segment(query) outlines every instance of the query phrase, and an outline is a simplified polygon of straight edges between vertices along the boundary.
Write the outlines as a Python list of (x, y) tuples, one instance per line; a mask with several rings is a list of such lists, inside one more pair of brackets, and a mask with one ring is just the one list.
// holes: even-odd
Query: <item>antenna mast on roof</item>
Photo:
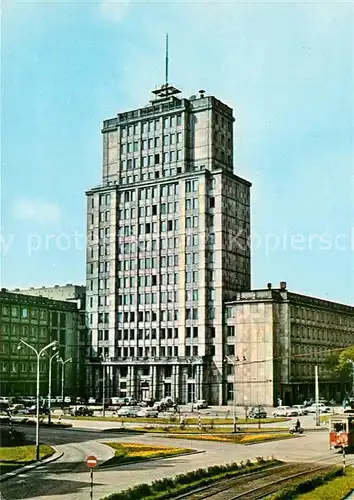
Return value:
[(165, 51), (165, 86), (167, 90), (168, 84), (168, 33), (166, 33)]

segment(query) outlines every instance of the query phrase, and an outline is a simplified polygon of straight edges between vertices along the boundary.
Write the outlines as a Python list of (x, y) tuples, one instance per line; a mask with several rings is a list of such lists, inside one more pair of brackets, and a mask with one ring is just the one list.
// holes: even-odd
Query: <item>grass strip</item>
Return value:
[[(2, 475), (6, 473), (29, 464), (36, 462), (36, 445), (23, 445), (25, 446), (0, 447), (0, 474)], [(40, 456), (42, 460), (47, 458), (54, 454), (55, 450), (51, 446), (47, 445), (40, 445)]]
[[(194, 428), (182, 428), (175, 426), (164, 426), (162, 427), (146, 426), (139, 427), (129, 428), (129, 430), (133, 430), (137, 432), (162, 433), (185, 434), (228, 434), (233, 434), (233, 427), (216, 427), (212, 428), (203, 426), (201, 430), (198, 427)], [(240, 432), (244, 434), (245, 433), (257, 434), (260, 433), (270, 433), (274, 432), (279, 433), (284, 433), (284, 427), (273, 427), (264, 429), (253, 428), (249, 428), (243, 427)]]
[(192, 449), (171, 447), (162, 445), (149, 445), (134, 443), (105, 442), (104, 444), (110, 446), (115, 452), (115, 456), (104, 463), (103, 467), (117, 465), (123, 465), (126, 463), (148, 460), (156, 458), (167, 457), (165, 458), (178, 454), (185, 453), (189, 453), (193, 451)]
[(296, 498), (299, 498), (302, 500), (341, 500), (347, 497), (354, 489), (354, 469), (349, 467), (344, 475), (340, 475), (317, 487), (313, 490), (307, 493), (303, 494)]
[[(339, 467), (333, 467), (331, 470), (323, 472), (314, 472), (311, 476), (305, 479), (295, 479), (291, 485), (282, 489), (275, 494), (269, 497), (269, 500), (288, 500), (301, 498), (301, 499), (305, 498), (305, 493), (310, 492), (315, 495), (317, 489), (327, 486), (327, 483), (337, 478), (342, 479), (343, 469)], [(328, 497), (328, 500), (335, 500), (333, 496), (324, 497), (317, 494), (318, 496), (308, 497), (312, 499), (323, 500)], [(342, 496), (335, 497), (340, 500), (344, 497)]]
[(162, 436), (175, 439), (200, 440), (204, 441), (225, 442), (239, 444), (243, 445), (250, 444), (260, 443), (270, 441), (285, 439), (291, 439), (295, 437), (291, 435), (283, 433), (259, 434), (252, 435), (248, 434), (243, 434), (238, 434), (225, 435), (199, 434), (170, 434), (167, 436)]
[[(162, 417), (157, 418), (145, 417), (130, 418), (126, 417), (109, 417), (93, 416), (91, 417), (87, 416), (83, 417), (79, 416), (63, 415), (62, 418), (66, 420), (81, 420), (98, 421), (111, 422), (150, 423), (160, 424), (172, 423), (179, 424), (179, 415), (172, 415), (170, 418)], [(203, 417), (202, 415), (202, 425), (232, 425), (232, 418), (217, 418)], [(292, 420), (289, 418), (281, 417), (279, 418), (271, 418), (261, 419), (261, 424), (276, 423)], [(258, 420), (247, 419), (237, 419), (237, 425), (246, 424), (258, 424)], [(186, 425), (198, 425), (199, 421), (197, 417), (189, 417), (184, 420)]]
[(261, 457), (257, 457), (256, 462), (252, 462), (248, 460), (239, 464), (233, 463), (222, 466), (214, 466), (204, 469), (199, 469), (173, 477), (155, 481), (150, 484), (141, 484), (118, 493), (114, 493), (101, 500), (167, 500), (179, 495), (203, 486), (209, 485), (217, 481), (231, 477), (235, 477), (250, 472), (254, 472), (281, 463), (273, 459), (266, 461)]

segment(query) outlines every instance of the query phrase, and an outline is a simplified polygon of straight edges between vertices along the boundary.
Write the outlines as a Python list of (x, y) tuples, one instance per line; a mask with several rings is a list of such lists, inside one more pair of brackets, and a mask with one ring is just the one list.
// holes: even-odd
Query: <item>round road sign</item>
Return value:
[(94, 456), (88, 456), (86, 460), (86, 462), (89, 468), (95, 468), (97, 465), (97, 458)]

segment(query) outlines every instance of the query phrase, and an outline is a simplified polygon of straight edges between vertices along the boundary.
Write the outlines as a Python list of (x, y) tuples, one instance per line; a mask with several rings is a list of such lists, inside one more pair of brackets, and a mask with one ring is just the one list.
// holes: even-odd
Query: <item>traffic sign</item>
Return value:
[(92, 469), (93, 467), (94, 469), (97, 465), (97, 458), (94, 456), (88, 456), (86, 460), (87, 466)]

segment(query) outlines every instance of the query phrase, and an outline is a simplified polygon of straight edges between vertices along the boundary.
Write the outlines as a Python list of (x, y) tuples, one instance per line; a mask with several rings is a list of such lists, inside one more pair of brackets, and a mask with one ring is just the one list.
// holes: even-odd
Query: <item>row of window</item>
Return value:
[(18, 318), (25, 319), (34, 319), (47, 320), (47, 310), (27, 307), (12, 306), (8, 305), (2, 305), (2, 315), (6, 317)]
[[(116, 340), (120, 341), (125, 340), (142, 340), (157, 339), (157, 329), (155, 328), (150, 329), (137, 329), (137, 333), (135, 329), (128, 329), (118, 330)], [(160, 328), (159, 331), (159, 339), (166, 339), (178, 338), (178, 328)], [(98, 340), (103, 340), (100, 336), (100, 330), (99, 333)], [(104, 339), (104, 340), (108, 340), (108, 336)], [(107, 330), (105, 332), (109, 332)]]
[[(140, 188), (138, 196), (139, 200), (158, 199), (158, 188), (156, 187)], [(173, 196), (178, 195), (179, 191), (179, 183), (172, 183), (161, 186), (161, 197)], [(130, 203), (136, 201), (136, 190), (127, 190), (122, 193), (118, 194), (117, 203)], [(198, 192), (198, 179), (194, 179), (196, 180), (186, 181), (186, 192)], [(99, 198), (99, 206), (109, 205), (110, 201), (110, 194), (101, 194)], [(213, 189), (215, 186), (215, 179), (211, 179), (210, 185), (210, 189)], [(91, 199), (91, 205), (93, 209), (95, 205), (95, 200), (93, 196)]]
[[(8, 362), (0, 362), (0, 372), (21, 373), (36, 373), (37, 368), (37, 364), (35, 363), (28, 363)], [(44, 373), (47, 372), (47, 367), (44, 363), (40, 363), (40, 365), (39, 369), (40, 373)]]
[[(118, 347), (116, 349), (116, 356), (120, 358), (137, 357), (166, 357), (178, 357), (178, 346), (161, 346), (158, 348), (154, 346), (150, 347), (136, 347), (122, 347), (124, 348)], [(198, 346), (185, 346), (185, 356), (198, 356)], [(98, 355), (109, 355), (109, 348), (98, 348)], [(166, 376), (164, 377), (168, 377), (172, 375)]]
[[(125, 294), (117, 296), (117, 302), (119, 306), (126, 305), (136, 305), (136, 303), (140, 305), (144, 305), (157, 304), (157, 293), (146, 293), (144, 294), (137, 294), (137, 298), (135, 294)], [(170, 292), (161, 292), (160, 297), (160, 302), (178, 302), (178, 295), (177, 291), (172, 291)]]
[(121, 175), (119, 181), (121, 185), (128, 184), (136, 183), (139, 181), (143, 181), (156, 179), (160, 179), (160, 172), (162, 175), (162, 177), (173, 177), (177, 175), (182, 173), (182, 167), (176, 167), (178, 168), (171, 167), (173, 168), (165, 168), (161, 171), (155, 169), (149, 172), (145, 172), (138, 175), (129, 175), (127, 176)]
[(183, 158), (182, 150), (173, 150), (168, 152), (164, 152), (162, 156), (160, 153), (142, 156), (141, 158), (131, 158), (126, 160), (124, 159), (120, 161), (120, 166), (121, 170), (128, 170), (137, 169), (141, 167), (147, 167), (161, 164), (160, 163), (162, 157), (164, 164), (168, 163), (172, 163), (177, 161), (181, 161)]
[[(132, 142), (122, 143), (120, 147), (120, 153), (123, 154), (139, 152), (139, 150), (151, 150), (155, 148), (159, 148), (161, 145), (161, 141), (159, 136), (155, 137), (156, 138), (143, 139), (140, 141), (136, 141)], [(182, 133), (180, 132), (167, 135), (163, 135), (163, 146), (173, 146), (182, 142)]]
[(329, 323), (334, 323), (347, 326), (353, 326), (354, 322), (354, 315), (352, 316), (346, 315), (339, 312), (326, 312), (328, 311), (299, 307), (301, 306), (291, 306), (291, 313), (293, 318), (308, 319), (306, 320), (319, 321)]
[(30, 335), (35, 337), (39, 335), (44, 338), (47, 334), (47, 328), (43, 327), (32, 326), (24, 325), (12, 325), (10, 328), (10, 325), (5, 323), (1, 327), (1, 331), (4, 336), (13, 335), (20, 335), (20, 333), (25, 336)]
[[(118, 358), (139, 357), (147, 357), (145, 358), (161, 356), (162, 357), (178, 357), (178, 346), (161, 346), (158, 348), (154, 346), (152, 347), (136, 347), (116, 347), (116, 355)], [(193, 356), (198, 356), (198, 350), (197, 346), (193, 346)], [(109, 348), (104, 348), (98, 348), (99, 353), (103, 353), (105, 349), (108, 356)], [(190, 347), (188, 348), (186, 347), (186, 355), (190, 355)], [(187, 354), (187, 348), (189, 350), (189, 354)]]
[[(139, 133), (144, 134), (159, 131), (161, 125), (159, 119), (147, 121), (138, 124), (123, 126), (120, 127), (120, 131), (121, 137), (125, 137), (129, 136), (138, 135)], [(182, 117), (181, 113), (176, 115), (170, 116), (163, 118), (163, 128), (166, 129), (182, 125)]]

